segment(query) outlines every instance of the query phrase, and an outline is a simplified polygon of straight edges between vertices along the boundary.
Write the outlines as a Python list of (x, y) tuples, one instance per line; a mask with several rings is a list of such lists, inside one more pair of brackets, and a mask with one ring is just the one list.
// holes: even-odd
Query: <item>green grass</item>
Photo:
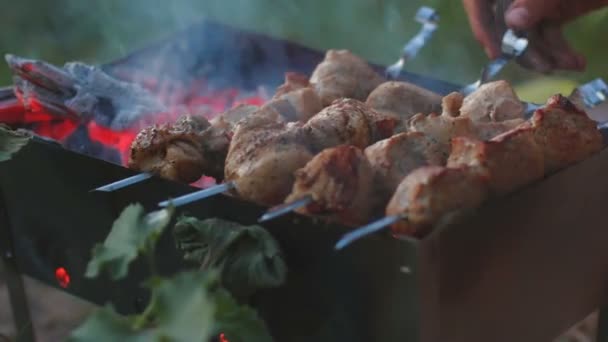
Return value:
[[(166, 1), (156, 0), (91, 0), (87, 1), (71, 0), (26, 0), (16, 1), (0, 0), (4, 4), (0, 17), (0, 52), (40, 58), (59, 64), (76, 59), (91, 63), (101, 63), (117, 58), (203, 18), (215, 19), (238, 27), (253, 30), (296, 41), (315, 48), (348, 48), (373, 62), (390, 63), (398, 56), (401, 46), (420, 26), (412, 20), (415, 10), (423, 3), (440, 9), (442, 17), (441, 26), (434, 39), (418, 58), (408, 66), (409, 70), (460, 83), (466, 83), (475, 79), (486, 59), (471, 34), (460, 1), (346, 0), (327, 1), (323, 0), (197, 0)], [(608, 58), (608, 53), (598, 32), (608, 32), (608, 11), (603, 11), (572, 24), (568, 32), (578, 47), (590, 57), (589, 70), (584, 74), (560, 73), (555, 77), (559, 82), (554, 84), (550, 79), (544, 80), (544, 88), (560, 90), (563, 85), (562, 80), (577, 82), (599, 76), (608, 77), (608, 68), (603, 64)], [(538, 75), (511, 66), (503, 76), (517, 83), (537, 78)], [(4, 66), (0, 71), (0, 85), (10, 84), (10, 74)]]

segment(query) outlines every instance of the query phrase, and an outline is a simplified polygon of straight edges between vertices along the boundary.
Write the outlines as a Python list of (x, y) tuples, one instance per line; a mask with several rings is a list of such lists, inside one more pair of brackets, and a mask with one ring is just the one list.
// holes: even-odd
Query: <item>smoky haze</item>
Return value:
[[(0, 0), (0, 5), (7, 10), (0, 13), (0, 52), (44, 59), (57, 64), (72, 60), (79, 60), (90, 63), (104, 63), (120, 57), (206, 18), (219, 21), (234, 26), (292, 40), (318, 49), (347, 48), (373, 62), (387, 64), (396, 59), (402, 46), (420, 27), (412, 18), (417, 8), (422, 5), (433, 6), (441, 12), (441, 24), (433, 40), (407, 68), (411, 71), (430, 75), (457, 83), (468, 83), (476, 78), (482, 65), (487, 61), (471, 34), (460, 1), (445, 0), (423, 1), (389, 0), (299, 0), (178, 0), (172, 1), (150, 0), (92, 0), (88, 1), (70, 0), (24, 0), (18, 1)], [(587, 34), (608, 29), (606, 11), (578, 24), (571, 31), (579, 47), (592, 56), (589, 73), (573, 76), (584, 80), (598, 76), (608, 76), (608, 72), (601, 62), (608, 57), (608, 50), (598, 48), (600, 36)], [(511, 67), (505, 77), (516, 80), (533, 75)], [(10, 84), (8, 70), (0, 67), (0, 84)]]

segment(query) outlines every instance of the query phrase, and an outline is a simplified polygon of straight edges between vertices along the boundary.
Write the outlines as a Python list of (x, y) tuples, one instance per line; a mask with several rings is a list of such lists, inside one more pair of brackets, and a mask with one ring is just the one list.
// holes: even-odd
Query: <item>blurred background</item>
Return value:
[[(487, 59), (472, 35), (460, 1), (450, 0), (419, 1), (405, 0), (174, 0), (53, 0), (0, 0), (0, 54), (10, 53), (44, 60), (61, 65), (67, 61), (78, 60), (93, 64), (100, 64), (119, 58), (203, 19), (212, 19), (238, 27), (290, 40), (318, 49), (341, 48), (349, 49), (374, 63), (389, 64), (396, 60), (404, 43), (418, 31), (420, 25), (412, 20), (417, 8), (424, 4), (440, 10), (441, 24), (433, 40), (407, 68), (411, 71), (462, 84), (474, 81)], [(516, 66), (510, 66), (501, 77), (514, 82), (521, 98), (530, 101), (543, 102), (551, 95), (558, 92), (568, 93), (578, 84), (596, 77), (608, 77), (608, 53), (601, 33), (608, 32), (608, 10), (602, 10), (568, 25), (567, 32), (574, 45), (588, 57), (589, 67), (586, 73), (559, 73), (549, 76), (527, 72)], [(32, 295), (36, 329), (49, 331), (42, 340), (56, 341), (56, 336), (64, 336), (88, 311), (87, 307), (66, 296), (50, 300), (52, 294), (63, 295), (28, 280), (28, 290)], [(3, 334), (13, 335), (7, 296), (0, 269), (0, 342)], [(594, 315), (571, 332), (581, 338), (563, 337), (558, 341), (590, 341), (587, 336), (593, 335)], [(0, 86), (12, 84), (8, 67), (0, 62)], [(60, 301), (66, 305), (54, 305)], [(58, 315), (58, 309), (66, 313)]]
[[(463, 84), (475, 80), (487, 59), (473, 38), (460, 1), (437, 0), (431, 1), (379, 0), (309, 0), (305, 1), (287, 0), (130, 0), (91, 0), (87, 1), (69, 0), (26, 0), (16, 1), (0, 0), (3, 9), (0, 13), (0, 52), (42, 59), (59, 64), (73, 59), (95, 64), (113, 60), (205, 18), (213, 19), (235, 26), (287, 39), (320, 49), (347, 48), (373, 62), (387, 64), (396, 60), (402, 46), (420, 27), (412, 18), (417, 8), (422, 5), (432, 6), (441, 12), (440, 28), (432, 42), (407, 68), (412, 71)], [(588, 56), (589, 66), (587, 73), (560, 73), (547, 77), (524, 71), (516, 66), (509, 67), (502, 77), (516, 83), (521, 96), (527, 100), (543, 101), (555, 92), (569, 92), (576, 84), (599, 76), (608, 77), (608, 67), (603, 66), (608, 57), (600, 32), (608, 32), (608, 10), (603, 10), (568, 25), (568, 34), (575, 46)], [(0, 86), (11, 83), (8, 68), (0, 67)]]

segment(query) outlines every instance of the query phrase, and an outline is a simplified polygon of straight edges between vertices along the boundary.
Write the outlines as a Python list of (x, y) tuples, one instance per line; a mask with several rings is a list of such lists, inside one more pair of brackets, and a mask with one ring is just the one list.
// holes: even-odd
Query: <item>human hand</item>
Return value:
[(472, 29), (476, 39), (480, 42), (488, 56), (493, 59), (500, 55), (500, 41), (507, 28), (522, 32), (526, 32), (529, 40), (529, 46), (525, 54), (517, 60), (524, 66), (542, 72), (549, 72), (556, 69), (569, 70), (584, 70), (586, 63), (584, 56), (574, 50), (564, 36), (562, 28), (564, 24), (578, 17), (600, 8), (608, 5), (608, 0), (581, 0), (577, 1), (561, 0), (516, 0), (512, 2), (508, 0), (462, 0)]

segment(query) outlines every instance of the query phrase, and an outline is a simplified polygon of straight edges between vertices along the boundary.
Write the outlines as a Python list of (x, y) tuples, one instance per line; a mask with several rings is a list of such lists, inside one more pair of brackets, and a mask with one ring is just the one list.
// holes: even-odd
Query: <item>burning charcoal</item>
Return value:
[(14, 80), (15, 92), (23, 99), (26, 106), (34, 107), (38, 106), (54, 115), (68, 115), (77, 116), (86, 121), (94, 120), (100, 124), (116, 130), (121, 130), (127, 128), (142, 116), (166, 111), (165, 107), (151, 94), (137, 84), (127, 83), (111, 77), (99, 68), (78, 62), (70, 62), (59, 68), (42, 61), (26, 59), (6, 54), (6, 61), (15, 74)]
[(90, 137), (86, 126), (80, 125), (66, 140), (64, 144), (67, 149), (80, 153), (98, 158), (113, 163), (120, 165), (121, 163), (121, 157), (119, 151), (105, 146), (101, 143), (93, 140)]

